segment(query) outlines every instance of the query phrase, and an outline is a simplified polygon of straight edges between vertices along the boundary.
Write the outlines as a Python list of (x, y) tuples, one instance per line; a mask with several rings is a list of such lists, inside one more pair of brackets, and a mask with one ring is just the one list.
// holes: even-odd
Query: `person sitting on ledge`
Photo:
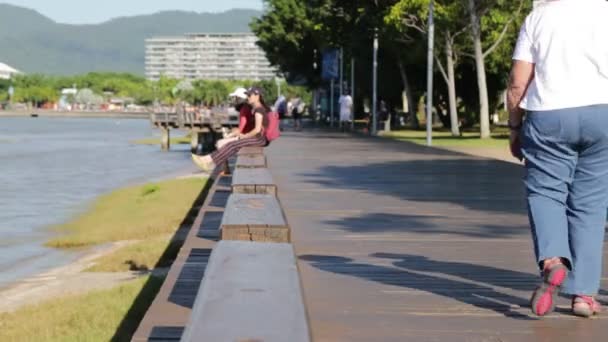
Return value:
[(239, 127), (235, 128), (215, 144), (218, 149), (231, 142), (238, 140), (238, 136), (241, 134), (246, 134), (255, 128), (255, 121), (252, 112), (252, 107), (248, 102), (247, 89), (240, 87), (229, 95), (233, 100), (235, 108), (239, 113)]
[(240, 149), (244, 147), (257, 146), (264, 147), (268, 145), (268, 141), (263, 131), (268, 127), (268, 115), (270, 108), (265, 102), (262, 89), (258, 87), (252, 87), (246, 91), (247, 101), (252, 108), (253, 115), (255, 124), (253, 129), (247, 133), (239, 133), (234, 140), (227, 143), (222, 146), (216, 151), (208, 155), (200, 156), (192, 154), (193, 162), (200, 168), (205, 171), (210, 172), (214, 170), (219, 165), (223, 165), (232, 157), (237, 154)]
[[(246, 134), (255, 128), (255, 122), (251, 107), (247, 100), (247, 89), (240, 87), (229, 95), (234, 105), (235, 110), (239, 113), (239, 126), (231, 131), (229, 132), (225, 132), (223, 138), (216, 143), (216, 148), (219, 149), (231, 142), (238, 140), (238, 136), (241, 134)], [(225, 176), (231, 173), (228, 162), (226, 161), (222, 172)]]

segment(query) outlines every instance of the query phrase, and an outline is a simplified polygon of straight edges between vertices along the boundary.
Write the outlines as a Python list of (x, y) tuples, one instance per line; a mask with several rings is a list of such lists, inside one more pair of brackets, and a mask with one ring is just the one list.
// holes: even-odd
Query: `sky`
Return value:
[(57, 22), (73, 24), (91, 24), (103, 22), (116, 17), (155, 13), (162, 10), (182, 10), (200, 12), (219, 12), (234, 8), (262, 9), (262, 0), (0, 0), (0, 2), (33, 9)]

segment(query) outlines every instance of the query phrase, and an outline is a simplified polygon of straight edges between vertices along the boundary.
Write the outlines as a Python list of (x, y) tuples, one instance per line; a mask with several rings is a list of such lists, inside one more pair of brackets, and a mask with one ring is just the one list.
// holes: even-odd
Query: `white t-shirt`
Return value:
[(513, 59), (535, 63), (535, 75), (520, 105), (523, 109), (539, 111), (578, 107), (599, 104), (608, 104), (608, 2), (601, 0), (557, 0), (540, 4), (526, 19), (521, 29), (514, 53)]
[(339, 100), (340, 108), (340, 117), (341, 121), (346, 121), (351, 120), (352, 114), (352, 109), (353, 101), (351, 96), (349, 95), (342, 95)]

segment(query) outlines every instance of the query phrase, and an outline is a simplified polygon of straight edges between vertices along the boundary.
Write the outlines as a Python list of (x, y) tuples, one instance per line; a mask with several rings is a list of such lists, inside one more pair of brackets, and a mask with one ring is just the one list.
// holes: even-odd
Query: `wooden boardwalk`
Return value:
[[(524, 206), (523, 169), (519, 165), (386, 140), (356, 137), (334, 133), (287, 133), (267, 150), (268, 161), (288, 220), (291, 226), (313, 337), (317, 341), (538, 341), (606, 340), (608, 334), (608, 313), (590, 321), (569, 315), (569, 299), (561, 298), (556, 313), (543, 319), (532, 317), (527, 306), (530, 293), (537, 283), (537, 271), (534, 265), (531, 239)], [(607, 304), (608, 286), (604, 273), (601, 301)]]

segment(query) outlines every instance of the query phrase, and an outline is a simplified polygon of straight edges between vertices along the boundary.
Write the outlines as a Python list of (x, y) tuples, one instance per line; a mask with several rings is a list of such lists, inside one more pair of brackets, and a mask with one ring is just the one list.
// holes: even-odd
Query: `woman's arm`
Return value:
[(239, 137), (240, 139), (244, 139), (253, 137), (262, 132), (263, 120), (263, 115), (257, 112), (253, 115), (255, 115), (255, 125), (254, 129), (246, 134), (240, 134)]
[(244, 134), (244, 130), (247, 125), (248, 117), (249, 115), (245, 115), (244, 113), (244, 109), (241, 109), (239, 113), (239, 123), (238, 128), (233, 129), (225, 138), (237, 138), (242, 134)]

